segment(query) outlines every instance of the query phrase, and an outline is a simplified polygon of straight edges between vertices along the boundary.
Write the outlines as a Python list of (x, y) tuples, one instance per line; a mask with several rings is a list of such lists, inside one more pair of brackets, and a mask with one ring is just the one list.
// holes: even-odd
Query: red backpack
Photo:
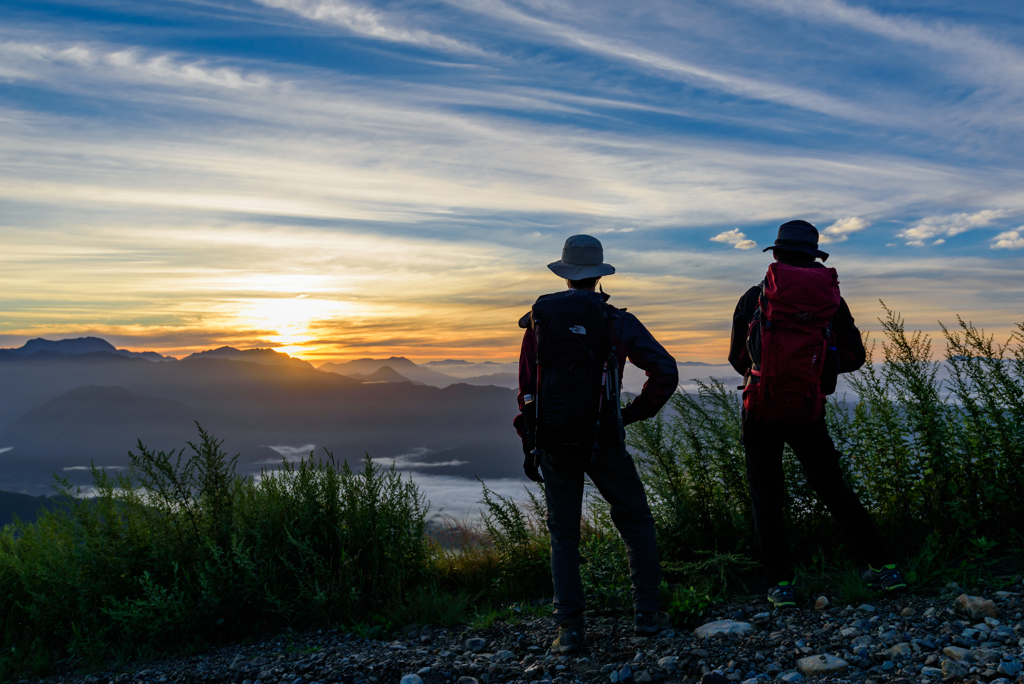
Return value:
[(826, 391), (822, 389), (823, 373), (826, 368), (826, 355), (834, 362), (838, 358), (829, 350), (834, 347), (831, 322), (840, 305), (840, 294), (836, 270), (832, 268), (797, 267), (778, 262), (769, 265), (755, 313), (748, 328), (747, 347), (752, 363), (743, 392), (743, 405), (749, 417), (766, 422), (810, 422), (823, 417)]

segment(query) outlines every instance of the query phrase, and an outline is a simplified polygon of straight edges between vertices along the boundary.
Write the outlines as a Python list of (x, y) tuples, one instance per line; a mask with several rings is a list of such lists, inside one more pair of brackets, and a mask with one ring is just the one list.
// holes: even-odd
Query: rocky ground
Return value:
[(1023, 684), (1024, 648), (1024, 589), (1019, 579), (1011, 589), (969, 598), (952, 585), (942, 596), (901, 595), (881, 598), (865, 605), (829, 605), (826, 598), (804, 608), (773, 612), (764, 601), (737, 602), (717, 607), (694, 625), (646, 638), (633, 636), (630, 619), (594, 616), (588, 622), (587, 650), (576, 656), (554, 656), (547, 650), (554, 634), (553, 619), (530, 619), (514, 624), (498, 623), (484, 630), (447, 630), (412, 624), (389, 640), (365, 640), (333, 630), (278, 635), (253, 644), (222, 648), (201, 655), (153, 662), (131, 669), (47, 680), (94, 684), (189, 682), (229, 682), (235, 684), (305, 684), (340, 682), (346, 684), (455, 684), (600, 682), (604, 684), (694, 683), (708, 672), (719, 671), (728, 681), (749, 684), (776, 679), (788, 682), (810, 679), (869, 684), (890, 684), (965, 681)]

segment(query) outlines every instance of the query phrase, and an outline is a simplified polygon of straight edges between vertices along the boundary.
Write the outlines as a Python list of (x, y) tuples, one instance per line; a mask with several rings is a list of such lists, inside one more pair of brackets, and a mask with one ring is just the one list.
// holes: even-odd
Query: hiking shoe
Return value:
[(871, 587), (880, 589), (886, 592), (904, 590), (907, 586), (901, 571), (899, 567), (895, 564), (890, 564), (882, 566), (879, 570), (869, 566), (868, 570), (862, 573), (862, 579)]
[(585, 629), (583, 617), (566, 618), (559, 626), (558, 631), (558, 635), (551, 645), (550, 649), (553, 654), (562, 654), (579, 652), (583, 649), (584, 643)]
[(768, 601), (776, 608), (796, 607), (795, 593), (791, 582), (786, 581), (782, 581), (770, 588), (767, 595)]
[(634, 633), (640, 635), (651, 635), (656, 634), (671, 627), (671, 617), (666, 613), (661, 611), (649, 612), (636, 611), (634, 617)]

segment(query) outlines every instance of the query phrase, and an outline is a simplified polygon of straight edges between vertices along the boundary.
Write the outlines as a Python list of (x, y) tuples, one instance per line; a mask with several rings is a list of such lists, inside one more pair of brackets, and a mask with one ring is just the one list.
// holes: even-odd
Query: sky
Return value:
[(617, 273), (602, 281), (612, 303), (634, 312), (679, 361), (724, 362), (734, 302), (763, 275), (778, 225), (798, 217), (816, 224), (858, 324), (877, 335), (881, 300), (904, 315), (909, 326), (934, 334), (959, 315), (1004, 340), (1024, 315), (1024, 10), (1020, 2), (780, 0), (651, 1), (559, 0), (91, 0), (5, 0), (0, 5), (0, 347), (18, 346), (31, 337), (102, 336), (122, 348), (181, 355), (218, 346), (273, 347), (316, 363), (363, 357), (515, 359), (521, 334), (515, 322), (538, 295), (565, 287), (546, 269), (570, 234), (599, 236)]

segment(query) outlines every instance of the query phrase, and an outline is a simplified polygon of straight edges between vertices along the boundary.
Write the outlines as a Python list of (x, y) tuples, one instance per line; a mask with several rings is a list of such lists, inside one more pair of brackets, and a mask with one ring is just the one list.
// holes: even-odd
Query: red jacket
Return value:
[[(662, 408), (674, 392), (678, 384), (678, 368), (674, 359), (633, 314), (629, 313), (624, 309), (616, 309), (617, 315), (613, 324), (612, 335), (618, 361), (620, 384), (624, 367), (627, 359), (646, 373), (648, 378), (639, 396), (622, 410), (623, 423), (627, 424), (652, 417)], [(524, 394), (537, 394), (537, 383), (536, 340), (532, 328), (531, 312), (527, 312), (519, 321), (520, 328), (525, 328), (519, 363), (519, 387), (518, 404), (521, 412), (524, 406)], [(520, 437), (524, 436), (521, 414), (516, 416), (514, 424)], [(610, 296), (602, 293), (606, 301)]]

